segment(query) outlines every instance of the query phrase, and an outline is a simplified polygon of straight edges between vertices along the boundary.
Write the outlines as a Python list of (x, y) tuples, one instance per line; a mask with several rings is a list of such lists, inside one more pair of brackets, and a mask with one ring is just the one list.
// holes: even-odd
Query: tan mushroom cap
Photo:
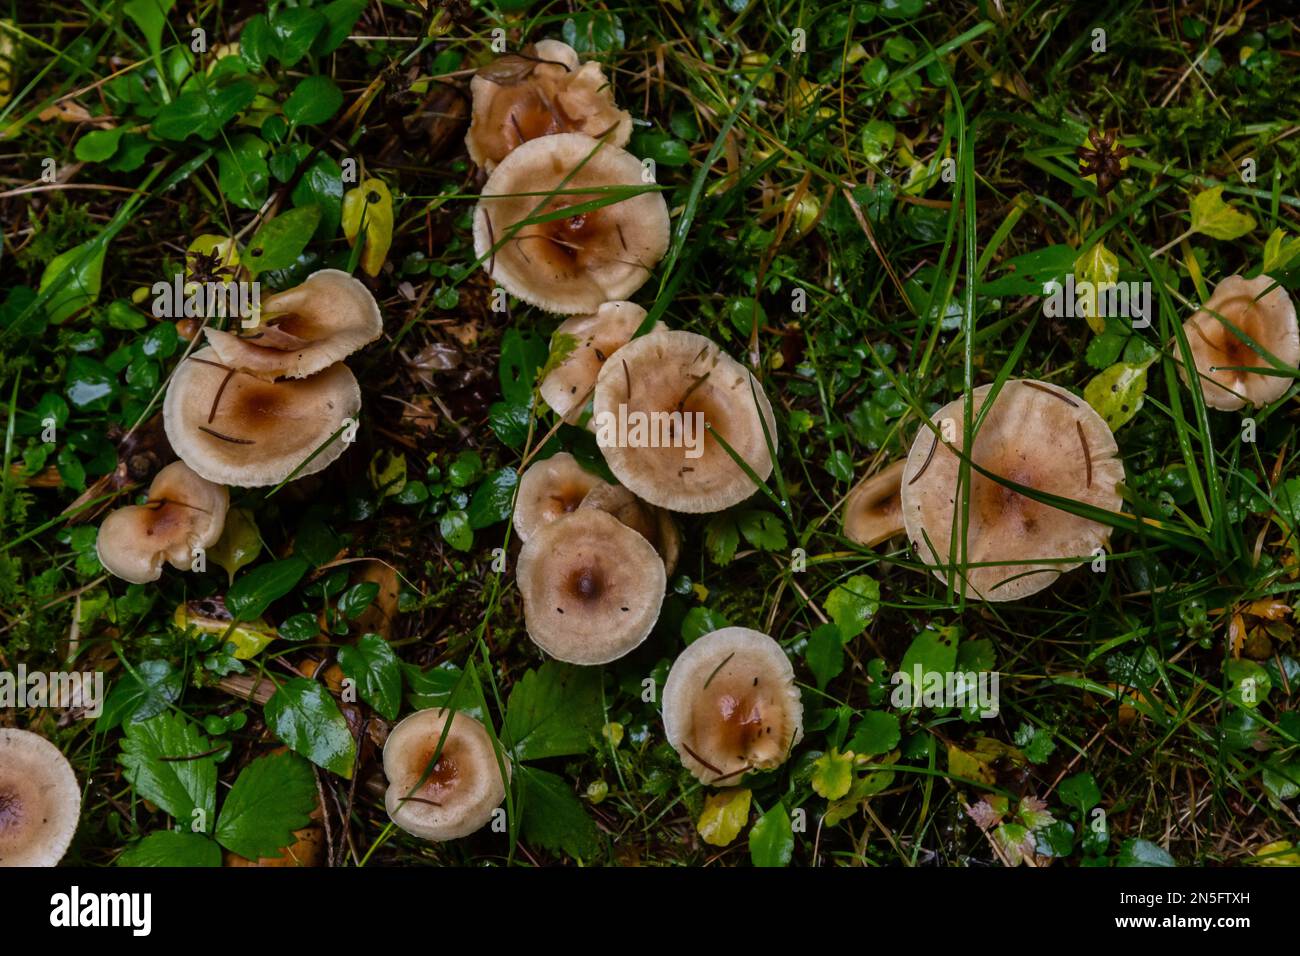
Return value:
[(521, 542), (527, 542), (540, 527), (577, 510), (588, 493), (607, 484), (601, 477), (585, 469), (569, 452), (559, 452), (549, 458), (536, 461), (527, 467), (520, 479), (513, 516), (513, 525)]
[(345, 272), (333, 268), (317, 271), (296, 287), (269, 296), (262, 302), (258, 327), (248, 330), (238, 329), (238, 334), (206, 327), (207, 341), (221, 363), (267, 379), (302, 378), (315, 374), (379, 338), (382, 333), (382, 318), (376, 301), (365, 285)]
[[(550, 408), (571, 424), (578, 420), (601, 369), (611, 356), (628, 342), (648, 313), (635, 303), (620, 301), (603, 303), (593, 315), (576, 316), (566, 320), (556, 329), (555, 337), (570, 336), (576, 341), (572, 351), (547, 374), (540, 386), (541, 396)], [(662, 323), (656, 323), (654, 330), (666, 328)]]
[[(773, 466), (762, 424), (775, 449), (777, 440), (774, 416), (768, 398), (751, 373), (704, 336), (684, 331), (662, 330), (635, 339), (619, 350), (616, 360), (606, 363), (598, 377), (593, 406), (598, 443), (613, 474), (639, 497), (652, 504), (677, 512), (704, 513), (720, 511), (751, 496), (758, 488), (718, 440), (719, 435), (762, 481), (770, 475)], [(626, 435), (619, 435), (618, 422), (626, 421)]]
[(680, 553), (681, 535), (670, 513), (663, 509), (642, 501), (626, 488), (620, 485), (611, 485), (602, 483), (591, 490), (581, 502), (580, 508), (596, 508), (612, 515), (623, 524), (640, 534), (654, 546), (664, 563), (666, 574), (671, 575), (675, 569)]
[(738, 782), (744, 771), (770, 769), (782, 764), (803, 736), (803, 709), (791, 662), (779, 644), (766, 634), (745, 627), (728, 627), (703, 635), (687, 647), (673, 663), (663, 689), (662, 708), (667, 739), (680, 756), (684, 766), (704, 784), (731, 785)]
[[(536, 138), (516, 148), (495, 170), (483, 188), (474, 219), (475, 252), (492, 278), (517, 298), (558, 314), (592, 314), (606, 301), (626, 299), (646, 282), (654, 265), (664, 256), (669, 244), (669, 214), (662, 194), (647, 191), (583, 213), (520, 227), (512, 234), (511, 229), (528, 218), (607, 198), (609, 186), (643, 186), (641, 162), (622, 149), (574, 132)], [(565, 190), (564, 194), (545, 196), (553, 190)]]
[(178, 367), (169, 384), (163, 408), (165, 433), (178, 456), (203, 477), (217, 483), (247, 487), (278, 484), (296, 471), (295, 478), (318, 473), (339, 457), (347, 446), (342, 431), (347, 420), (357, 421), (362, 399), (357, 381), (347, 366), (340, 362), (309, 378), (269, 382), (221, 364), (211, 348), (196, 351)]
[[(1227, 277), (1217, 285), (1209, 301), (1183, 325), (1198, 374), (1197, 379), (1207, 405), (1220, 410), (1238, 410), (1248, 403), (1258, 408), (1282, 397), (1293, 382), (1289, 377), (1240, 371), (1241, 367), (1273, 368), (1272, 364), (1212, 313), (1216, 312), (1280, 361), (1293, 368), (1300, 365), (1300, 336), (1294, 303), (1288, 293), (1266, 274), (1248, 280), (1238, 275)], [(1189, 378), (1186, 368), (1180, 365), (1180, 373), (1185, 384)]]
[(851, 491), (844, 504), (843, 525), (844, 536), (855, 543), (872, 548), (904, 531), (901, 500), (901, 481), (906, 462), (900, 459), (881, 471), (863, 480)]
[[(439, 842), (464, 837), (485, 826), (505, 797), (505, 785), (512, 771), (508, 756), (501, 754), (507, 775), (504, 780), (492, 740), (484, 726), (469, 714), (440, 708), (418, 711), (399, 722), (390, 732), (383, 751), (383, 768), (389, 783), (384, 804), (390, 817), (400, 828), (422, 839)], [(440, 752), (437, 747), (449, 721), (450, 726)], [(438, 758), (430, 771), (428, 766), (436, 753)]]
[(612, 89), (598, 63), (591, 61), (580, 65), (577, 53), (569, 45), (553, 40), (542, 40), (522, 55), (505, 55), (479, 71), (470, 83), (473, 102), (472, 120), (465, 141), (471, 159), (490, 173), (516, 146), (539, 137), (561, 133), (581, 133), (594, 137), (608, 132), (608, 141), (615, 146), (624, 146), (630, 138), (632, 125), (631, 114), (616, 107)]
[(3, 728), (0, 732), (0, 867), (53, 867), (63, 858), (77, 829), (81, 803), (81, 794), (74, 771), (66, 758), (53, 744), (37, 734), (19, 729)]
[[(1110, 428), (1088, 404), (1059, 386), (1032, 380), (1007, 380), (975, 437), (972, 460), (986, 471), (1040, 491), (1117, 513), (1122, 503), (1118, 488), (1125, 474)], [(1028, 498), (971, 469), (966, 562), (1026, 562), (966, 568), (965, 595), (987, 601), (1016, 600), (1048, 587), (1063, 573), (1080, 565), (1109, 540), (1111, 527)], [(960, 459), (927, 426), (919, 430), (908, 456), (901, 489), (903, 514), (907, 532), (921, 559), (932, 565), (948, 566), (954, 519), (960, 520), (957, 493)], [(938, 411), (932, 420), (941, 428), (948, 418), (955, 448), (963, 447), (963, 399), (959, 398)], [(986, 385), (973, 390), (973, 410), (978, 414), (992, 386)], [(948, 580), (944, 566), (932, 571), (941, 580)], [(1069, 557), (1078, 559), (1068, 563), (1046, 561)]]
[(148, 504), (123, 507), (112, 511), (100, 526), (96, 543), (98, 557), (106, 570), (118, 577), (136, 584), (159, 580), (164, 559), (177, 569), (188, 570), (192, 565), (194, 548), (211, 548), (222, 535), (229, 503), (229, 490), (198, 475), (181, 460), (160, 470), (149, 487)]
[(646, 639), (658, 618), (666, 586), (666, 568), (651, 543), (602, 510), (587, 507), (539, 528), (523, 547), (518, 558), (517, 574), (527, 631), (535, 643), (554, 658), (569, 663), (587, 665), (604, 664), (626, 655)]

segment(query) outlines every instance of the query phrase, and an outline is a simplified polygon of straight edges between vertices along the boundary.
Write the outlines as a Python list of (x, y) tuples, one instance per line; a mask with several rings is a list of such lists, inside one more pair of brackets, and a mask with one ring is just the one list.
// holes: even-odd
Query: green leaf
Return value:
[(1272, 682), (1267, 670), (1256, 662), (1244, 659), (1235, 659), (1229, 661), (1225, 668), (1225, 673), (1229, 682), (1228, 699), (1242, 707), (1253, 710), (1268, 697), (1272, 687)]
[(104, 702), (103, 709), (96, 722), (96, 731), (102, 733), (115, 728), (125, 721), (145, 721), (161, 713), (178, 698), (183, 686), (183, 676), (167, 660), (148, 660), (135, 665), (134, 673), (128, 672), (111, 688)]
[(311, 205), (290, 210), (279, 215), (262, 226), (249, 242), (247, 253), (241, 261), (255, 274), (292, 266), (313, 235), (321, 215), (320, 207)]
[(295, 841), (294, 831), (310, 825), (310, 815), (317, 805), (318, 795), (314, 775), (309, 764), (293, 753), (283, 752), (256, 759), (241, 771), (223, 805), (214, 837), (225, 848), (250, 860), (276, 856)]
[(285, 116), (297, 126), (310, 126), (320, 124), (333, 117), (343, 103), (343, 95), (332, 79), (323, 75), (311, 75), (300, 81), (286, 101), (283, 108)]
[(1089, 404), (1106, 422), (1113, 432), (1133, 418), (1142, 407), (1147, 384), (1147, 366), (1135, 365), (1121, 362), (1113, 365), (1089, 381), (1084, 390), (1084, 398)]
[(273, 54), (274, 40), (268, 20), (264, 14), (258, 13), (248, 20), (240, 35), (240, 55), (254, 71), (261, 71), (267, 61)]
[(324, 56), (335, 51), (346, 39), (367, 5), (368, 0), (334, 0), (320, 9), (326, 20), (326, 26), (315, 39), (311, 48), (312, 53), (318, 56)]
[(256, 136), (247, 133), (230, 137), (228, 146), (217, 153), (219, 183), (222, 193), (229, 201), (242, 208), (253, 210), (259, 209), (266, 200), (269, 182), (269, 175), (266, 157), (269, 148), (265, 142)]
[(518, 475), (514, 468), (506, 467), (493, 472), (484, 479), (475, 490), (468, 507), (467, 512), (471, 529), (478, 530), (507, 519), (511, 516), (513, 499), (518, 483)]
[(468, 551), (473, 543), (473, 530), (470, 524), (468, 513), (461, 510), (455, 510), (445, 513), (439, 520), (439, 530), (442, 538), (455, 549), (459, 551)]
[(110, 158), (117, 150), (119, 142), (126, 129), (125, 127), (117, 127), (112, 129), (91, 131), (82, 136), (77, 142), (74, 152), (77, 159), (84, 162), (102, 162)]
[(263, 614), (271, 603), (286, 595), (297, 585), (308, 569), (308, 563), (301, 557), (294, 556), (259, 566), (240, 577), (229, 590), (226, 597), (226, 606), (236, 621), (248, 621)]
[(297, 643), (313, 639), (320, 634), (318, 618), (315, 613), (307, 611), (292, 615), (281, 622), (277, 630), (279, 635), (282, 639)]
[(295, 751), (323, 768), (346, 778), (351, 778), (356, 754), (356, 746), (346, 721), (333, 698), (321, 684), (304, 678), (292, 678), (281, 686), (265, 705), (264, 714), (267, 726), (277, 737)]
[(897, 746), (901, 737), (899, 717), (895, 713), (868, 710), (863, 712), (847, 745), (850, 752), (872, 756), (888, 753)]
[(707, 844), (720, 847), (727, 846), (737, 837), (748, 821), (752, 795), (749, 789), (732, 787), (708, 796), (696, 827), (698, 833)]
[(1085, 298), (1083, 302), (1083, 316), (1094, 333), (1101, 334), (1105, 328), (1104, 318), (1099, 315), (1097, 301), (1102, 291), (1118, 281), (1120, 270), (1118, 258), (1099, 240), (1079, 255), (1074, 264), (1074, 270), (1079, 280), (1089, 282), (1096, 293), (1092, 298), (1089, 308), (1089, 300)]
[(895, 142), (896, 132), (894, 125), (886, 120), (874, 119), (864, 125), (861, 134), (863, 155), (869, 163), (880, 164), (892, 150)]
[(725, 566), (733, 560), (739, 543), (739, 530), (735, 516), (725, 512), (713, 516), (705, 526), (705, 547), (711, 559), (720, 566)]
[(577, 859), (589, 859), (597, 854), (601, 843), (599, 831), (565, 779), (555, 774), (527, 766), (517, 766), (514, 771), (519, 784), (518, 811), (521, 815), (521, 828), (526, 841), (549, 850), (561, 850)]
[[(134, 722), (126, 724), (119, 759), (124, 768), (124, 775), (133, 785), (139, 795), (161, 808), (183, 826), (188, 828), (200, 821), (210, 830), (215, 814), (216, 786), (216, 764), (211, 754), (213, 743), (177, 713), (164, 712), (143, 722)], [(196, 809), (203, 812), (202, 821), (193, 813)]]
[(788, 866), (792, 856), (794, 842), (791, 821), (783, 805), (778, 802), (756, 822), (750, 832), (749, 839), (750, 856), (754, 866), (767, 868)]
[(546, 342), (539, 335), (512, 328), (507, 330), (502, 339), (498, 372), (503, 397), (508, 403), (528, 404), (531, 400), (538, 370), (547, 359), (548, 351)]
[(821, 754), (814, 762), (810, 785), (817, 794), (828, 800), (837, 800), (849, 793), (853, 780), (852, 770), (853, 759), (851, 754), (843, 754), (833, 748), (830, 752)]
[(1086, 819), (1089, 812), (1100, 803), (1102, 795), (1092, 774), (1087, 772), (1080, 772), (1064, 779), (1058, 787), (1058, 795), (1063, 802), (1078, 808), (1081, 819)]
[(74, 355), (68, 360), (65, 383), (65, 393), (73, 407), (83, 411), (101, 411), (106, 409), (119, 392), (116, 376), (103, 364), (86, 355)]
[(185, 831), (162, 830), (154, 832), (128, 846), (116, 860), (116, 865), (120, 867), (176, 867), (187, 868), (220, 867), (222, 863), (221, 849), (216, 842), (201, 834)]
[(55, 324), (61, 323), (82, 309), (94, 304), (100, 294), (103, 266), (108, 243), (97, 240), (90, 240), (65, 251), (49, 261), (42, 273), (38, 291), (43, 293), (50, 289), (55, 289), (44, 307), (49, 321)]
[(246, 508), (235, 507), (228, 510), (223, 531), (217, 542), (207, 550), (207, 557), (227, 572), (229, 581), (233, 581), (234, 574), (257, 558), (262, 548), (261, 537), (252, 512)]
[(724, 614), (720, 611), (702, 605), (691, 608), (684, 617), (681, 626), (681, 634), (686, 644), (690, 644), (704, 635), (728, 626), (728, 621)]
[(307, 53), (316, 37), (326, 26), (326, 18), (319, 12), (304, 8), (281, 9), (270, 21), (270, 26), (276, 57), (284, 67), (291, 67)]
[(145, 38), (151, 54), (157, 56), (161, 50), (161, 38), (165, 27), (167, 15), (174, 5), (174, 0), (129, 0), (122, 5), (122, 10), (130, 20), (136, 24)]
[(1216, 186), (1200, 193), (1191, 200), (1191, 231), (1222, 240), (1232, 240), (1242, 237), (1254, 229), (1256, 224), (1252, 216), (1237, 210), (1226, 203), (1222, 198), (1224, 186)]
[(337, 610), (348, 620), (354, 620), (362, 614), (373, 603), (379, 592), (379, 584), (374, 581), (364, 581), (356, 584), (347, 589), (340, 597), (337, 603)]
[(1135, 838), (1124, 841), (1119, 850), (1115, 863), (1118, 867), (1175, 867), (1176, 863), (1170, 854), (1158, 845), (1144, 839)]
[(1285, 230), (1278, 228), (1271, 233), (1264, 245), (1262, 271), (1266, 273), (1277, 271), (1284, 271), (1291, 267), (1300, 256), (1300, 236), (1285, 241)]
[(162, 139), (178, 141), (197, 134), (201, 139), (212, 139), (233, 118), (252, 104), (256, 96), (257, 88), (251, 80), (240, 79), (219, 88), (208, 88), (193, 90), (183, 93), (160, 110), (151, 126), (151, 131)]
[(307, 168), (290, 194), (295, 207), (317, 206), (320, 210), (320, 220), (315, 231), (316, 238), (333, 238), (339, 229), (343, 195), (342, 170), (332, 158), (323, 154), (317, 156)]
[(814, 676), (818, 689), (821, 690), (843, 670), (844, 644), (839, 627), (834, 622), (819, 627), (813, 631), (808, 640), (805, 655), (805, 659)]
[(844, 584), (837, 586), (823, 602), (826, 612), (840, 629), (842, 639), (845, 643), (861, 634), (878, 609), (880, 602), (880, 584), (866, 575), (854, 575)]
[(752, 509), (741, 512), (737, 517), (739, 531), (752, 546), (763, 551), (784, 551), (787, 546), (787, 538), (779, 518), (771, 513), (762, 510)]
[(355, 681), (360, 696), (383, 716), (390, 720), (395, 720), (401, 707), (402, 677), (400, 661), (387, 642), (378, 634), (365, 634), (354, 645), (341, 647), (338, 652), (338, 662), (344, 674)]
[(528, 670), (515, 685), (509, 696), (502, 737), (515, 760), (531, 760), (585, 753), (599, 736), (602, 722), (600, 669), (574, 666), (548, 660), (536, 670)]

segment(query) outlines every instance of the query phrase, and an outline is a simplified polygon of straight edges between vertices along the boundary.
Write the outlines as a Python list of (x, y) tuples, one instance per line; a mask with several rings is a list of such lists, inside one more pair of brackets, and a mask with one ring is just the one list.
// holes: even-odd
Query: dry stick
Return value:
[(1090, 488), (1092, 483), (1093, 469), (1089, 446), (1082, 425), (1080, 421), (1075, 422), (1079, 439), (1081, 443), (1085, 458), (1086, 468), (1086, 487)]
[(707, 761), (699, 755), (687, 744), (683, 741), (682, 745), (689, 755), (702, 765), (717, 775), (721, 775), (722, 771)]
[(1027, 386), (1056, 398), (1067, 403), (1072, 407), (1078, 407), (1078, 403), (1071, 399), (1052, 389), (1031, 381), (1026, 380), (1022, 383)]
[(735, 650), (729, 654), (717, 665), (703, 684), (703, 689), (706, 689), (717, 674), (735, 655)]
[(859, 204), (853, 196), (850, 188), (846, 185), (841, 187), (843, 193), (855, 218), (867, 237), (870, 245), (880, 260), (898, 291), (904, 303), (908, 305), (909, 309), (915, 312), (901, 282), (890, 261), (884, 254), (867, 219), (863, 214)]
[(939, 438), (937, 434), (933, 436), (932, 445), (922, 466), (914, 476), (909, 480), (908, 485), (912, 485), (919, 479), (926, 470), (930, 464), (939, 443)]

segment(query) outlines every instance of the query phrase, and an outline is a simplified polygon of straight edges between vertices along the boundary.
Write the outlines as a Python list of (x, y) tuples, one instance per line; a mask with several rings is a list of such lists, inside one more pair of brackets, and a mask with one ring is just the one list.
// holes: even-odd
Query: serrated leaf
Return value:
[(1114, 432), (1132, 419), (1142, 407), (1147, 384), (1147, 366), (1120, 362), (1114, 364), (1088, 382), (1084, 390), (1084, 398)]
[(598, 669), (570, 665), (547, 660), (537, 670), (530, 670), (516, 683), (509, 696), (502, 738), (516, 760), (532, 760), (583, 753), (588, 750), (594, 738), (598, 738), (603, 722), (600, 692), (600, 673)]
[(284, 752), (256, 759), (241, 771), (223, 805), (216, 827), (215, 839), (226, 848), (250, 860), (274, 856), (295, 841), (294, 831), (309, 825), (311, 812), (317, 807), (318, 795), (314, 775), (309, 764), (293, 753)]
[(724, 567), (733, 560), (739, 544), (739, 529), (734, 516), (725, 512), (713, 516), (705, 526), (705, 548), (713, 562)]
[(323, 768), (346, 778), (351, 778), (356, 754), (356, 745), (337, 703), (321, 684), (304, 678), (293, 678), (283, 684), (267, 702), (264, 711), (267, 727), (290, 748)]
[(784, 551), (787, 546), (787, 540), (785, 531), (778, 517), (772, 513), (758, 509), (750, 509), (740, 513), (737, 518), (737, 524), (740, 532), (754, 548), (764, 551)]
[(757, 820), (749, 834), (749, 846), (751, 859), (755, 867), (785, 867), (790, 863), (794, 845), (794, 839), (790, 817), (782, 804), (778, 802)]
[(378, 634), (366, 634), (359, 639), (355, 646), (345, 646), (338, 649), (338, 662), (345, 675), (355, 681), (361, 697), (383, 716), (390, 720), (395, 720), (400, 709), (402, 686), (401, 662), (386, 641)]
[(201, 834), (185, 831), (162, 830), (153, 832), (128, 846), (117, 859), (115, 865), (122, 867), (168, 867), (191, 868), (220, 867), (222, 863), (221, 849), (216, 842)]
[(897, 746), (901, 737), (900, 721), (897, 715), (889, 712), (868, 710), (861, 713), (861, 718), (856, 725), (847, 745), (848, 749), (855, 754), (874, 756), (887, 753)]
[(748, 821), (752, 795), (751, 790), (744, 788), (728, 788), (707, 797), (696, 828), (701, 838), (710, 845), (721, 847), (729, 845), (744, 828)]
[[(177, 713), (164, 712), (145, 721), (126, 723), (119, 759), (124, 768), (124, 775), (133, 785), (140, 796), (158, 806), (186, 828), (198, 821), (211, 828), (215, 814), (216, 784), (216, 765), (212, 755), (213, 743)], [(202, 820), (196, 817), (194, 810), (202, 810)]]
[(1224, 186), (1216, 186), (1200, 193), (1191, 200), (1191, 231), (1222, 240), (1232, 240), (1242, 237), (1254, 229), (1256, 224), (1252, 216), (1237, 210), (1224, 201), (1222, 197)]
[(588, 859), (596, 855), (600, 847), (599, 831), (565, 779), (555, 774), (526, 766), (518, 766), (515, 771), (520, 787), (519, 811), (522, 815), (521, 829), (524, 837), (529, 843), (551, 850), (562, 850), (576, 859)]

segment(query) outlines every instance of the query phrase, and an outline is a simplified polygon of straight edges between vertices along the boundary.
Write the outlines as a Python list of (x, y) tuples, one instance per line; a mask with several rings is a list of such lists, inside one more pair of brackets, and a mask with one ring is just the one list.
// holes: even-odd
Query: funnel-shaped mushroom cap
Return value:
[(74, 773), (68, 761), (54, 745), (37, 734), (21, 730), (0, 728), (0, 867), (48, 867), (56, 865), (66, 853), (77, 828), (81, 802), (81, 793)]
[[(428, 841), (444, 841), (465, 837), (487, 824), (505, 796), (505, 785), (512, 771), (509, 759), (502, 753), (507, 779), (502, 777), (500, 764), (490, 736), (482, 724), (468, 714), (441, 709), (420, 710), (399, 722), (390, 733), (383, 751), (384, 771), (389, 783), (384, 804), (391, 819), (403, 830)], [(449, 720), (450, 726), (440, 752), (438, 746)], [(435, 753), (438, 758), (430, 768)]]
[(109, 572), (132, 583), (146, 583), (159, 579), (164, 559), (177, 569), (186, 570), (192, 566), (195, 548), (210, 548), (222, 535), (229, 502), (228, 489), (199, 476), (183, 462), (179, 461), (162, 468), (150, 485), (148, 502), (143, 505), (132, 505), (112, 511), (101, 524), (96, 543), (99, 560)]
[(848, 539), (866, 547), (873, 547), (904, 531), (901, 507), (901, 480), (906, 462), (901, 460), (890, 464), (882, 471), (863, 480), (849, 495), (844, 504), (843, 533)]
[(598, 376), (593, 407), (597, 440), (613, 474), (640, 498), (671, 511), (695, 513), (718, 512), (751, 496), (758, 487), (728, 453), (719, 437), (764, 481), (773, 467), (763, 427), (775, 449), (777, 432), (770, 402), (752, 374), (706, 337), (691, 332), (666, 330), (649, 333), (626, 344)]
[[(571, 423), (578, 419), (602, 367), (615, 352), (628, 342), (646, 315), (644, 308), (629, 302), (606, 302), (592, 315), (576, 316), (566, 320), (556, 329), (555, 340), (565, 335), (573, 338), (572, 349), (544, 378), (540, 387), (541, 396), (550, 408)], [(655, 330), (664, 328), (663, 323), (656, 323)]]
[(218, 483), (247, 487), (277, 484), (298, 470), (295, 478), (313, 474), (330, 465), (345, 450), (345, 422), (358, 416), (361, 405), (360, 389), (350, 370), (340, 362), (309, 378), (269, 382), (224, 366), (211, 348), (194, 352), (173, 374), (164, 403), (164, 424), (167, 437), (178, 456), (203, 477)]
[[(1116, 513), (1122, 501), (1117, 488), (1125, 475), (1110, 428), (1090, 406), (1061, 387), (1032, 380), (1007, 381), (976, 434), (972, 461), (983, 469), (1021, 485)], [(987, 601), (1016, 600), (1046, 588), (1062, 573), (1080, 565), (1108, 540), (1111, 527), (1029, 498), (971, 469), (966, 564), (987, 564), (965, 569), (966, 596)], [(901, 497), (906, 530), (922, 561), (944, 567), (961, 563), (960, 545), (954, 561), (949, 558), (955, 520), (961, 520), (958, 486), (960, 459), (927, 427), (920, 428), (910, 451), (902, 478)], [(963, 398), (943, 407), (932, 419), (959, 450), (963, 446)], [(973, 410), (978, 415), (992, 386), (986, 385), (973, 390)], [(947, 581), (945, 567), (934, 568), (934, 576)], [(963, 587), (960, 574), (953, 587)], [(1068, 563), (1049, 559), (1076, 558)]]
[(539, 528), (520, 551), (517, 572), (529, 637), (551, 656), (569, 663), (591, 665), (608, 663), (630, 652), (648, 636), (658, 618), (666, 586), (665, 566), (650, 542), (607, 513), (594, 508), (580, 510)]
[(624, 146), (630, 138), (632, 123), (630, 114), (616, 107), (612, 89), (597, 62), (589, 61), (581, 66), (576, 52), (565, 43), (545, 39), (523, 55), (506, 55), (480, 70), (472, 80), (473, 116), (465, 141), (471, 159), (490, 173), (516, 146), (539, 137), (561, 133), (581, 133), (594, 137), (610, 131), (607, 140), (614, 146)]
[(662, 706), (667, 739), (681, 757), (684, 766), (704, 784), (733, 785), (745, 771), (770, 769), (782, 764), (803, 736), (803, 709), (792, 666), (778, 642), (763, 633), (743, 627), (728, 627), (703, 635), (687, 647), (673, 663), (663, 689)]
[(639, 533), (654, 546), (664, 563), (666, 574), (671, 575), (675, 569), (680, 552), (681, 538), (679, 531), (669, 512), (640, 500), (628, 489), (620, 485), (603, 484), (592, 489), (582, 501), (580, 508), (595, 508), (612, 515), (623, 524)]
[[(1219, 283), (1209, 301), (1183, 325), (1196, 367), (1196, 378), (1208, 406), (1223, 410), (1236, 410), (1249, 403), (1257, 407), (1273, 402), (1285, 394), (1294, 379), (1282, 376), (1241, 371), (1241, 367), (1274, 368), (1271, 363), (1214, 314), (1221, 316), (1278, 360), (1292, 368), (1300, 366), (1300, 335), (1294, 303), (1286, 291), (1266, 274), (1247, 280), (1236, 274)], [(1179, 367), (1185, 384), (1189, 378), (1186, 367)]]
[[(474, 219), (475, 251), (491, 276), (513, 295), (550, 312), (565, 314), (592, 314), (606, 301), (625, 299), (647, 281), (651, 270), (668, 249), (669, 219), (666, 203), (659, 192), (644, 192), (611, 202), (610, 187), (644, 187), (641, 162), (624, 150), (580, 134), (567, 133), (533, 139), (514, 150), (497, 168), (484, 186)], [(571, 206), (600, 201), (607, 203), (586, 212), (515, 228), (527, 219), (554, 214)], [(545, 196), (556, 189), (563, 194)]]
[(204, 332), (219, 362), (266, 379), (307, 377), (350, 355), (382, 335), (382, 319), (374, 297), (362, 282), (340, 270), (325, 269), (312, 274), (300, 285), (268, 297), (262, 302), (259, 325), (235, 334), (208, 327)]
[(552, 457), (534, 462), (524, 472), (520, 480), (512, 522), (521, 542), (527, 542), (538, 528), (576, 510), (590, 491), (607, 483), (597, 475), (584, 469), (572, 455), (566, 452), (559, 452)]

